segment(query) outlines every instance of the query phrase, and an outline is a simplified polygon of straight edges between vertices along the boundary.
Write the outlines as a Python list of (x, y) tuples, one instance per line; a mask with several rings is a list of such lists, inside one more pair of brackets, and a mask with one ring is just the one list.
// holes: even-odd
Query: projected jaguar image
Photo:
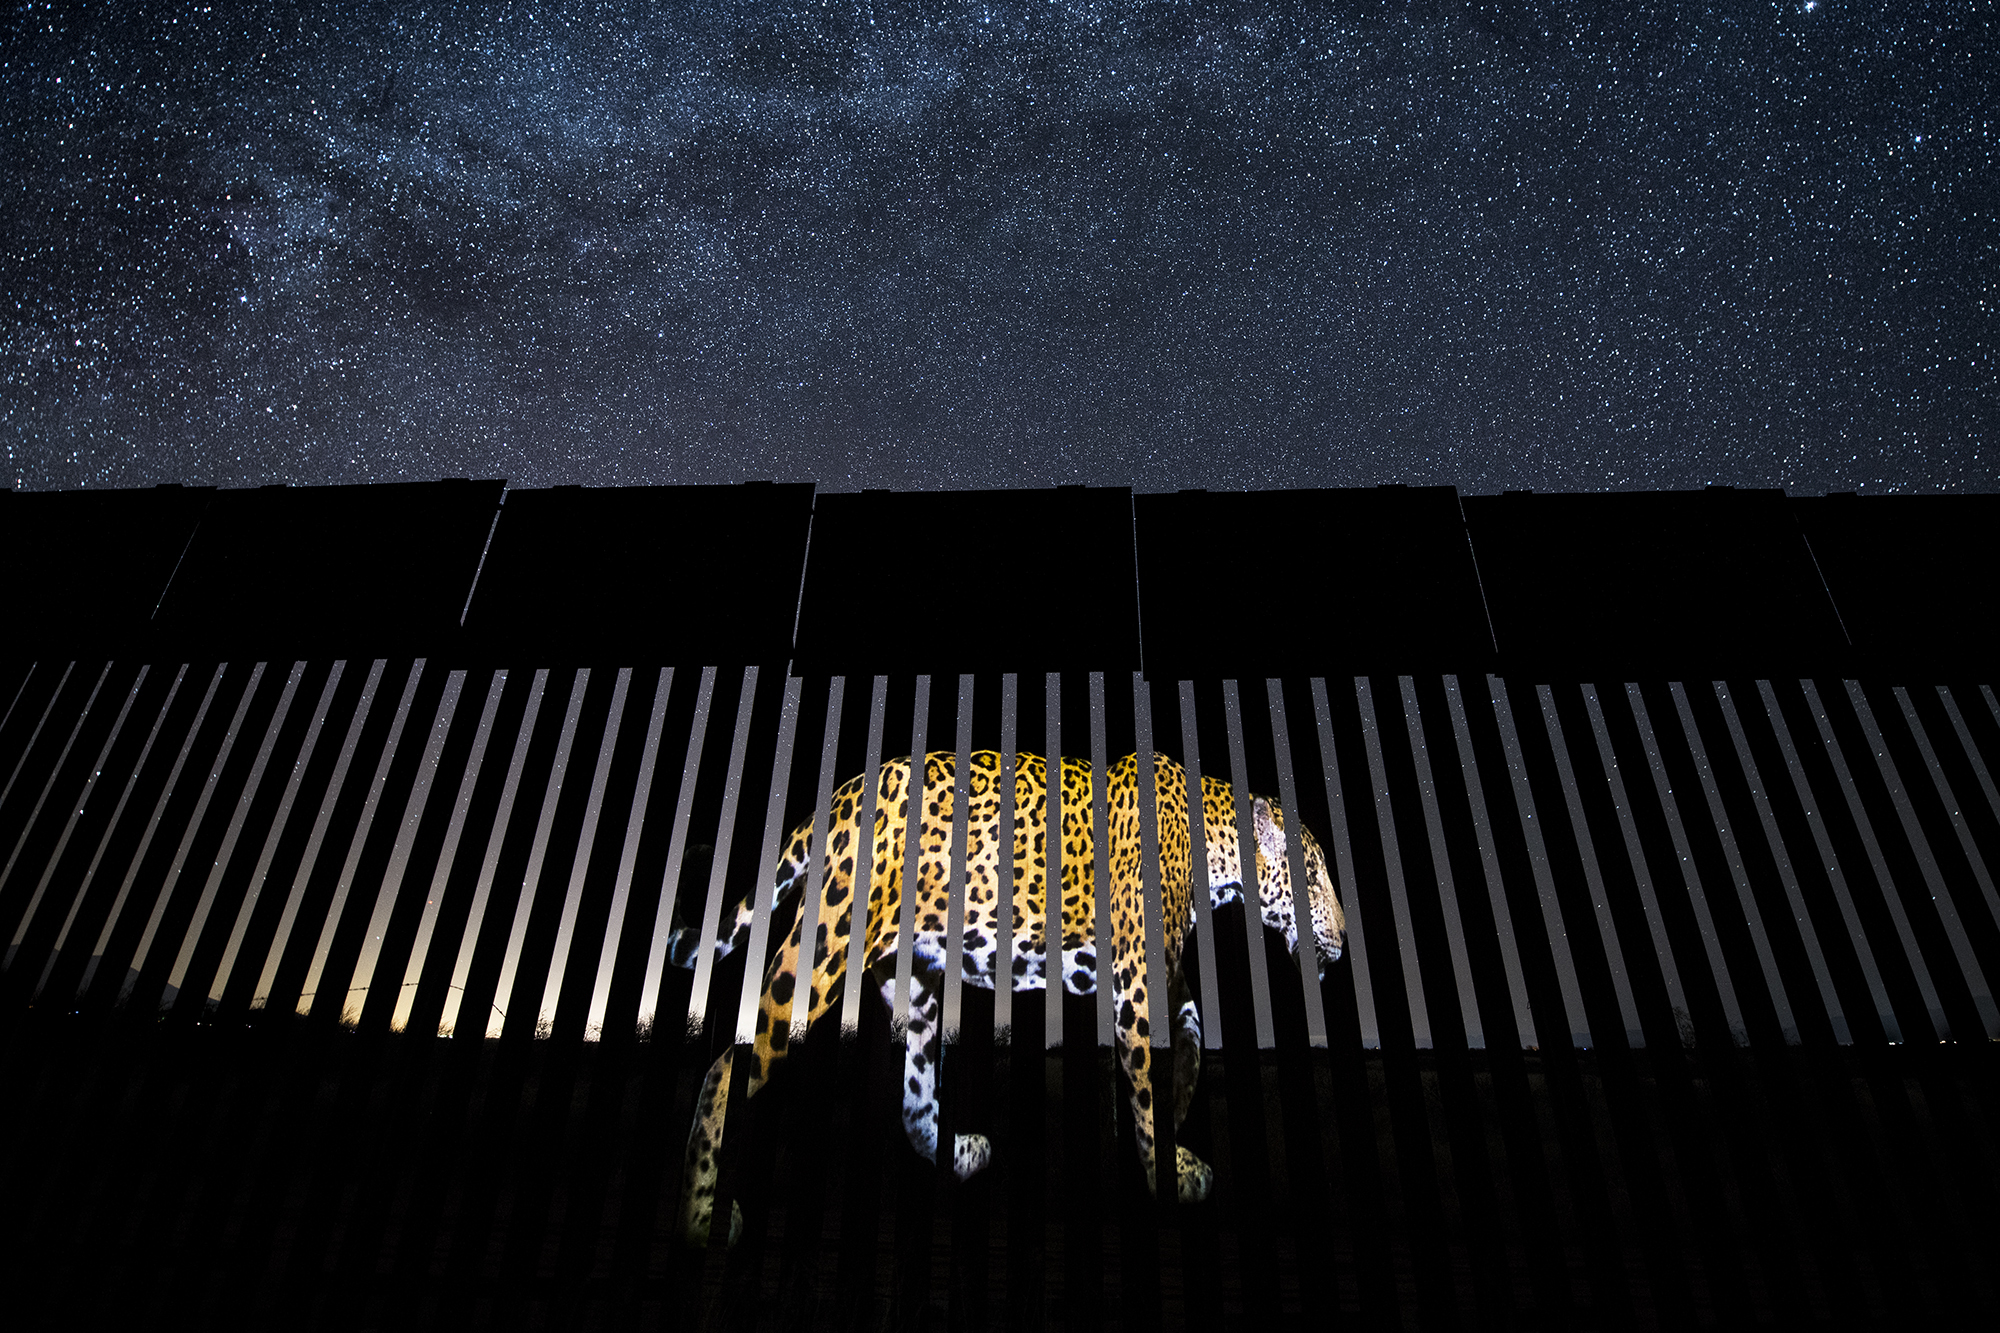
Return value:
[[(1060, 776), (1060, 956), (1050, 959), (1048, 900), (1048, 765), (1036, 754), (1018, 755), (1013, 808), (1011, 923), (998, 919), (1005, 806), (1001, 754), (984, 749), (970, 754), (963, 901), (952, 902), (951, 854), (955, 807), (955, 755), (936, 751), (925, 756), (921, 791), (913, 789), (911, 759), (884, 762), (874, 799), (866, 888), (856, 882), (863, 824), (868, 819), (865, 778), (856, 776), (835, 790), (824, 847), (810, 990), (795, 1022), (802, 943), (809, 917), (799, 909), (813, 855), (811, 819), (790, 833), (772, 888), (772, 919), (787, 931), (765, 969), (747, 1087), (753, 1096), (769, 1081), (791, 1043), (832, 1009), (848, 966), (855, 896), (867, 892), (863, 966), (893, 1014), (896, 1010), (899, 930), (906, 915), (915, 921), (905, 1042), (902, 1120), (910, 1144), (925, 1160), (937, 1161), (940, 1010), (954, 916), (962, 914), (963, 980), (990, 990), (1003, 969), (1000, 930), (1010, 930), (1012, 991), (1048, 988), (1051, 965), (1069, 994), (1093, 995), (1099, 986), (1091, 764), (1064, 757)], [(1169, 925), (1158, 941), (1173, 1028), (1175, 1125), (1185, 1119), (1198, 1076), (1202, 1047), (1200, 1015), (1181, 967), (1185, 942), (1194, 924), (1187, 772), (1165, 755), (1155, 758), (1160, 910), (1147, 904), (1138, 756), (1126, 755), (1108, 773), (1109, 882), (1116, 1049), (1128, 1085), (1139, 1156), (1150, 1188), (1155, 1180), (1150, 1024), (1157, 1011), (1145, 969), (1153, 910)], [(734, 1049), (715, 1060), (701, 1089), (688, 1142), (679, 1217), (685, 1241), (700, 1247), (709, 1241)], [(1258, 795), (1249, 811), (1261, 920), (1282, 934), (1295, 957), (1303, 941), (1295, 904), (1286, 815), (1276, 802)], [(1229, 783), (1204, 776), (1201, 797), (1209, 892), (1216, 907), (1241, 899), (1245, 883), (1235, 802)], [(1321, 974), (1342, 955), (1346, 922), (1326, 858), (1311, 831), (1298, 827), (1311, 948)], [(1205, 1199), (1214, 1183), (1211, 1168), (1183, 1146), (1175, 1150), (1179, 1199)], [(952, 1168), (962, 1180), (988, 1166), (994, 1149), (984, 1135), (960, 1133), (951, 1146)], [(921, 810), (913, 913), (902, 902), (906, 840), (912, 799)], [(725, 955), (751, 940), (755, 904), (738, 906), (713, 947)], [(682, 928), (669, 946), (672, 962), (690, 967), (702, 948), (696, 928)], [(732, 1204), (731, 1243), (741, 1228), (741, 1211)]]

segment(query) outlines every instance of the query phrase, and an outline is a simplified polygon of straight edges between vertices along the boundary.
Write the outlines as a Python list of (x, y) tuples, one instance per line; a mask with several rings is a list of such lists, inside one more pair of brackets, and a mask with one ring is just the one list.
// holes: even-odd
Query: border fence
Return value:
[[(373, 487), (0, 494), (0, 558), (16, 613), (0, 665), (0, 1198), (13, 1326), (823, 1328), (1680, 1327), (1994, 1318), (2000, 1231), (2000, 1009), (2000, 696), (2000, 501), (1987, 497), (1788, 497), (1773, 491), (1461, 497), (1448, 488), (1138, 495), (1121, 490), (818, 494), (808, 485), (524, 490), (455, 481)], [(1203, 1018), (1203, 1066), (1186, 1123), (1159, 1130), (1215, 1166), (1215, 1196), (1194, 1206), (1148, 1195), (1110, 1053), (1111, 995), (946, 986), (944, 1127), (989, 1134), (995, 1164), (965, 1183), (920, 1161), (903, 1141), (891, 1016), (855, 984), (757, 1099), (732, 1099), (719, 1190), (745, 1217), (738, 1243), (688, 1250), (676, 1230), (683, 1147), (709, 1062), (752, 1030), (763, 948), (791, 925), (768, 896), (782, 834), (825, 810), (835, 784), (908, 754), (983, 750), (1110, 761), (1137, 750), (1232, 784), (1249, 860), (1248, 792), (1271, 795), (1325, 847), (1348, 919), (1346, 955), (1322, 976), (1255, 919), (1198, 891), (1187, 965)], [(716, 959), (722, 916), (747, 894), (759, 900), (751, 947)], [(676, 926), (699, 934), (691, 969), (668, 949)], [(965, 883), (963, 827), (946, 853)]]

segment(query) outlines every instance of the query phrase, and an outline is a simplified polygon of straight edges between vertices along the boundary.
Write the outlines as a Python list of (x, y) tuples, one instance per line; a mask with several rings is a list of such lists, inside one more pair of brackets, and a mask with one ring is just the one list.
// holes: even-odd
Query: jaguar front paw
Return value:
[(1213, 1170), (1185, 1146), (1176, 1146), (1179, 1202), (1193, 1203), (1205, 1200), (1211, 1191), (1213, 1184)]
[(953, 1168), (958, 1180), (966, 1180), (991, 1164), (993, 1150), (991, 1142), (985, 1135), (960, 1133), (955, 1136)]

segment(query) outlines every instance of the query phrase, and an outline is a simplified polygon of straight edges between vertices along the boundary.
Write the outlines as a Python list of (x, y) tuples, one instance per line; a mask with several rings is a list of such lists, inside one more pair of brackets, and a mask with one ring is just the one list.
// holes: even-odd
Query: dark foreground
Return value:
[[(1640, 1327), (1987, 1322), (1995, 1317), (1997, 1051), (1991, 1046), (1533, 1053), (1313, 1053), (1292, 1042), (1257, 1063), (1211, 1056), (1182, 1138), (1217, 1167), (1217, 1197), (1196, 1208), (1150, 1202), (1123, 1127), (1113, 1123), (1109, 1058), (1083, 1042), (1033, 1059), (979, 1036), (947, 1054), (946, 1082), (962, 1124), (994, 1134), (999, 1163), (969, 1185), (951, 1186), (904, 1147), (894, 1113), (899, 1062), (873, 1004), (857, 1045), (819, 1030), (784, 1077), (732, 1124), (723, 1188), (743, 1202), (749, 1225), (734, 1251), (684, 1252), (671, 1226), (680, 1151), (705, 1054), (680, 1041), (595, 1045), (360, 1038), (340, 1029), (180, 1030), (24, 1016), (9, 1033), (0, 1184), (11, 1327), (418, 1328), (799, 1328)], [(1041, 1031), (1040, 997), (1023, 997), (1018, 1030)]]

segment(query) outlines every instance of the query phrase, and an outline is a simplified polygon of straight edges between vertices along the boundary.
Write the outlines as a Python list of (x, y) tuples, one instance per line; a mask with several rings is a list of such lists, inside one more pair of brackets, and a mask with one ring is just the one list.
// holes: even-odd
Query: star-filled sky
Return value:
[(1142, 490), (1451, 482), (1467, 492), (1782, 484), (1794, 491), (1993, 489), (2000, 55), (1993, 4), (1802, 0), (1698, 5), (1021, 3), (253, 4), (18, 4), (0, 29), (0, 484), (24, 489), (507, 476), (516, 485), (812, 480), (832, 489), (1127, 483)]

